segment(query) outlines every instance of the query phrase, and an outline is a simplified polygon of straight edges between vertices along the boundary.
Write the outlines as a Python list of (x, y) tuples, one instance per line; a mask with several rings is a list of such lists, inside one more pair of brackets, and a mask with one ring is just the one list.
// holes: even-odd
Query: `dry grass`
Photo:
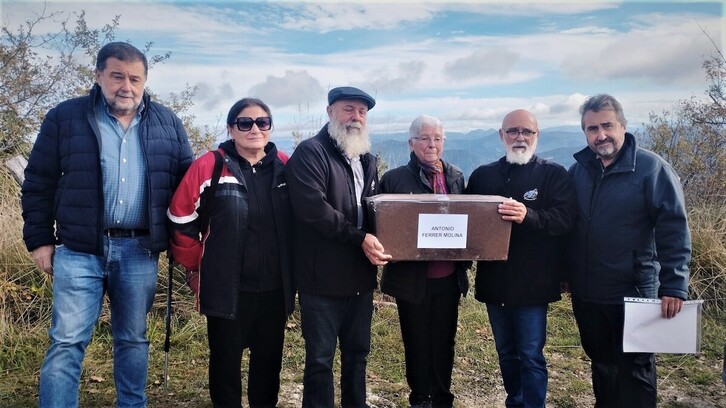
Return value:
[[(4, 233), (0, 241), (0, 407), (37, 407), (37, 387), (38, 373), (48, 341), (49, 312), (52, 299), (50, 280), (36, 270), (22, 244), (18, 189), (6, 174), (0, 172), (0, 224)], [(658, 355), (659, 388), (662, 407), (726, 407), (726, 390), (720, 380), (722, 349), (726, 336), (724, 325), (726, 282), (726, 206), (690, 211), (694, 245), (694, 256), (691, 292), (693, 298), (707, 299), (704, 319), (702, 352), (697, 355)], [(148, 393), (151, 407), (208, 407), (206, 327), (204, 318), (193, 311), (193, 298), (183, 283), (181, 271), (175, 271), (173, 329), (168, 392), (163, 386), (165, 297), (167, 277), (166, 259), (161, 260), (157, 296), (149, 321), (149, 337), (151, 344)], [(470, 296), (461, 301), (453, 386), (459, 407), (502, 407), (504, 397), (492, 335), (483, 305)], [(550, 377), (548, 407), (580, 407), (593, 405), (588, 360), (579, 346), (579, 339), (568, 297), (550, 306), (547, 353)], [(368, 368), (369, 403), (375, 407), (405, 407), (408, 390), (404, 377), (403, 353), (396, 309), (390, 299), (378, 293), (372, 331), (372, 348)], [(111, 407), (114, 401), (110, 329), (108, 322), (108, 309), (104, 309), (85, 360), (80, 393), (83, 407)], [(298, 312), (289, 319), (285, 344), (280, 407), (300, 407), (304, 358), (304, 344), (300, 331)]]
[(712, 205), (694, 209), (689, 212), (689, 222), (692, 233), (693, 251), (691, 286), (691, 297), (706, 300), (705, 306), (711, 315), (723, 317), (726, 310), (726, 204), (722, 203), (718, 205)]

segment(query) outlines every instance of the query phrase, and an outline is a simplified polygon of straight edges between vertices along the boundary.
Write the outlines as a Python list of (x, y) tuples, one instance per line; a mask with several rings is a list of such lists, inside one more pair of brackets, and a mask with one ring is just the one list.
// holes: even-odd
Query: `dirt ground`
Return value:
[[(726, 408), (726, 387), (721, 384), (716, 384), (711, 387), (699, 387), (695, 389), (679, 389), (671, 386), (659, 387), (660, 400), (659, 407), (683, 408)], [(485, 391), (476, 389), (470, 390), (458, 390), (456, 393), (455, 408), (504, 408), (505, 392), (501, 385), (497, 385)], [(290, 384), (283, 384), (281, 389), (279, 407), (284, 408), (300, 407), (302, 403), (302, 384)], [(591, 393), (583, 393), (583, 395), (573, 397), (570, 403), (564, 404), (548, 401), (547, 407), (568, 408), (591, 407), (595, 404)], [(369, 392), (367, 401), (371, 408), (402, 408), (388, 398)], [(172, 405), (165, 405), (164, 396), (158, 395), (152, 399), (157, 407), (170, 408), (175, 407), (179, 408), (186, 407), (202, 408), (197, 405), (180, 403), (174, 396), (169, 396), (167, 403)]]
[[(672, 388), (659, 389), (661, 400), (659, 407), (698, 408), (726, 408), (726, 386), (719, 389), (710, 390), (703, 395), (695, 396), (683, 395), (683, 391)], [(497, 387), (486, 395), (470, 395), (465, 392), (458, 392), (454, 407), (463, 408), (488, 408), (503, 407), (506, 396), (503, 387)], [(285, 400), (280, 403), (280, 408), (293, 407), (300, 407), (302, 402), (302, 385), (286, 385), (281, 392), (282, 396)], [(368, 402), (371, 408), (401, 408), (388, 399), (369, 393)], [(594, 407), (594, 398), (590, 395), (584, 395), (577, 398), (575, 404), (567, 406), (576, 407)], [(560, 405), (547, 403), (551, 407), (565, 407)]]

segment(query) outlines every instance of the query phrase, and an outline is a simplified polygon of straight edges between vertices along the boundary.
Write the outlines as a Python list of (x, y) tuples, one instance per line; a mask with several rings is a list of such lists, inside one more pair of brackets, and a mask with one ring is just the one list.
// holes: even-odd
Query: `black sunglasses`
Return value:
[(252, 129), (253, 125), (257, 125), (258, 129), (262, 131), (270, 130), (272, 126), (272, 117), (259, 117), (255, 119), (248, 117), (238, 117), (231, 125), (237, 124), (236, 125), (239, 131), (248, 131)]

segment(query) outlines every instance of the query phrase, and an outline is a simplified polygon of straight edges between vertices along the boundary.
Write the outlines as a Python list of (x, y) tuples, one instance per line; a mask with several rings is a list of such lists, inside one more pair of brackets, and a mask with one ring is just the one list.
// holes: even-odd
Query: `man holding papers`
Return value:
[(597, 407), (655, 407), (657, 390), (654, 353), (623, 353), (624, 297), (661, 298), (661, 314), (663, 318), (672, 318), (679, 312), (687, 298), (691, 244), (682, 189), (678, 177), (670, 165), (655, 153), (639, 148), (633, 135), (625, 132), (627, 123), (620, 103), (610, 95), (601, 94), (588, 98), (580, 109), (582, 127), (589, 146), (575, 154), (576, 163), (568, 170), (575, 185), (579, 212), (572, 237), (570, 279), (573, 308), (583, 347), (592, 362), (592, 378)]

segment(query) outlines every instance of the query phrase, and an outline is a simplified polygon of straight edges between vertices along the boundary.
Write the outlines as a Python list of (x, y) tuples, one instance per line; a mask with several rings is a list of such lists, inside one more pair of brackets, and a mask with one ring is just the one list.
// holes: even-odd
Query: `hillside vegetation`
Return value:
[[(0, 227), (5, 233), (0, 241), (0, 407), (16, 408), (37, 406), (37, 386), (39, 369), (48, 343), (47, 332), (52, 299), (51, 280), (34, 267), (22, 243), (18, 187), (6, 172), (0, 172)], [(726, 275), (726, 205), (691, 211), (691, 226), (694, 233), (694, 259), (691, 292), (693, 298), (706, 299), (703, 323), (703, 344), (699, 355), (658, 355), (660, 400), (663, 407), (726, 407), (726, 391), (720, 379), (722, 349), (726, 333), (725, 303)], [(149, 337), (151, 344), (148, 392), (151, 407), (208, 407), (206, 325), (203, 317), (193, 311), (193, 297), (182, 281), (183, 272), (176, 270), (173, 275), (174, 300), (168, 390), (163, 387), (165, 298), (168, 264), (162, 259), (156, 300), (149, 318)], [(458, 407), (502, 407), (505, 395), (499, 373), (492, 335), (483, 305), (475, 301), (470, 294), (461, 303), (453, 385)], [(581, 348), (569, 298), (565, 298), (550, 307), (547, 352), (550, 377), (548, 407), (585, 407), (593, 404), (588, 360)], [(395, 303), (377, 292), (372, 335), (372, 351), (368, 367), (369, 404), (374, 407), (406, 407), (407, 388), (404, 376), (403, 352)], [(104, 308), (84, 363), (80, 394), (83, 407), (112, 407), (114, 400), (109, 312)], [(286, 338), (280, 407), (300, 407), (304, 359), (304, 345), (300, 330), (298, 311), (289, 320)]]

